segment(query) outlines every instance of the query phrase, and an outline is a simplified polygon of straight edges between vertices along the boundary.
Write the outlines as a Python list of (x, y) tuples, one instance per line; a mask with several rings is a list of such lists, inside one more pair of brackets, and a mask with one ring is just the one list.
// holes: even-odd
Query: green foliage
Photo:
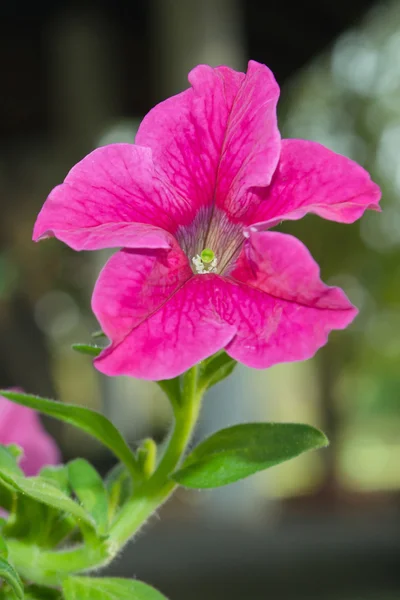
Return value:
[(223, 350), (222, 350), (202, 362), (200, 366), (199, 383), (200, 389), (206, 389), (218, 383), (230, 375), (233, 371), (237, 364), (237, 362), (233, 359)]
[(5, 559), (9, 558), (8, 557), (8, 549), (5, 541), (3, 537), (0, 534), (0, 558)]
[(20, 578), (18, 574), (15, 570), (6, 559), (7, 558), (0, 557), (0, 580), (3, 580), (11, 589), (13, 593), (14, 598), (19, 600), (24, 598), (24, 594), (23, 585)]
[(111, 522), (121, 506), (131, 497), (133, 488), (131, 479), (125, 467), (122, 463), (118, 463), (107, 475), (105, 481), (105, 485), (108, 497), (108, 507), (109, 521)]
[(280, 423), (256, 423), (238, 425), (221, 430), (217, 432), (198, 445), (186, 459), (180, 469), (171, 476), (174, 480), (185, 487), (201, 489), (218, 487), (231, 483), (260, 471), (271, 467), (295, 457), (308, 450), (319, 448), (328, 445), (328, 440), (322, 432), (308, 425)]
[(72, 349), (80, 353), (91, 356), (92, 357), (96, 357), (100, 354), (103, 349), (102, 347), (96, 345), (86, 344), (77, 343), (72, 345)]
[(26, 406), (79, 428), (96, 438), (112, 451), (126, 465), (128, 469), (133, 475), (137, 475), (137, 463), (134, 455), (121, 434), (111, 422), (103, 415), (87, 408), (71, 404), (65, 404), (51, 400), (28, 394), (21, 393), (5, 390), (7, 391), (0, 391), (1, 395), (16, 403)]
[(23, 472), (22, 471), (17, 464), (16, 456), (12, 449), (8, 446), (0, 445), (0, 470), (4, 469), (5, 470), (16, 475), (23, 476)]
[[(22, 470), (18, 467), (15, 455), (9, 446), (4, 446), (0, 445), (0, 469), (6, 469), (9, 471), (18, 475), (23, 475)], [(8, 511), (12, 510), (15, 498), (14, 490), (11, 488), (4, 482), (3, 483), (0, 477), (0, 506)]]
[[(238, 363), (233, 359), (223, 350), (221, 350), (210, 357), (204, 360), (200, 364), (197, 385), (198, 389), (203, 391), (218, 383), (230, 375)], [(182, 401), (182, 384), (183, 376), (167, 380), (162, 380), (157, 382), (166, 394), (173, 405), (179, 405)]]
[(91, 335), (93, 339), (104, 338), (108, 338), (102, 330), (98, 330), (94, 332)]
[(25, 593), (25, 600), (63, 600), (62, 597), (61, 592), (55, 589), (41, 586), (31, 585), (26, 588)]
[(82, 506), (91, 516), (96, 525), (96, 529), (99, 535), (105, 535), (108, 530), (108, 502), (106, 490), (102, 479), (93, 466), (83, 459), (77, 459), (68, 464), (69, 481), (71, 488), (81, 503)]
[[(60, 512), (59, 508), (54, 506), (52, 500), (44, 504), (42, 498), (35, 495), (28, 495), (15, 487), (6, 479), (2, 481), (10, 488), (13, 500), (7, 508), (12, 511), (11, 517), (4, 527), (5, 534), (16, 539), (22, 539), (26, 542), (33, 541), (37, 546), (48, 547), (55, 547), (76, 525), (76, 520), (64, 512)], [(56, 487), (65, 495), (69, 495), (69, 485), (65, 485), (65, 467), (49, 467), (42, 469), (39, 479), (51, 484)], [(17, 466), (10, 464), (3, 471), (13, 479), (15, 475), (23, 480), (23, 474)], [(2, 505), (4, 498), (2, 490)], [(3, 480), (0, 474), (0, 482)], [(2, 448), (0, 445), (0, 454)]]
[(39, 502), (55, 508), (62, 512), (68, 513), (80, 520), (96, 529), (97, 525), (91, 515), (82, 507), (70, 498), (59, 489), (41, 477), (32, 477), (28, 478), (11, 473), (5, 470), (0, 470), (0, 480), (4, 482), (11, 488)]
[(166, 597), (153, 588), (139, 581), (116, 578), (71, 577), (66, 579), (63, 585), (63, 591), (65, 596), (65, 600), (167, 600)]
[(141, 444), (137, 452), (137, 457), (140, 468), (143, 475), (146, 479), (150, 477), (154, 471), (157, 459), (157, 446), (153, 439), (147, 437)]
[(39, 474), (41, 478), (45, 479), (56, 487), (65, 494), (70, 495), (71, 487), (70, 489), (68, 467), (65, 465), (56, 465), (58, 466), (47, 465), (41, 469)]
[(156, 382), (165, 393), (173, 406), (175, 404), (179, 405), (181, 401), (182, 392), (181, 391), (181, 378), (179, 377), (172, 378), (174, 379), (162, 380)]

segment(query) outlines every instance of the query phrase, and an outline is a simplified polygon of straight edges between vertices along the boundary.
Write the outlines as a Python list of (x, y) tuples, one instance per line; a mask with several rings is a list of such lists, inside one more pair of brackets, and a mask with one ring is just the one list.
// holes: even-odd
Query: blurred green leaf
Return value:
[(199, 489), (219, 487), (233, 482), (293, 458), (306, 451), (322, 447), (328, 445), (328, 440), (322, 432), (308, 425), (285, 423), (257, 423), (253, 424), (241, 424), (218, 431), (197, 446), (184, 462), (180, 470), (173, 474), (171, 478), (186, 487)]
[(55, 486), (65, 494), (69, 496), (70, 492), (69, 478), (68, 467), (67, 465), (47, 465), (41, 469), (39, 473), (39, 476)]
[(93, 357), (97, 357), (101, 352), (104, 348), (100, 347), (101, 346), (86, 344), (77, 343), (72, 345), (72, 349), (80, 353), (88, 355)]
[(130, 580), (118, 578), (101, 578), (79, 577), (70, 577), (63, 582), (63, 591), (65, 596), (65, 600), (168, 600), (161, 593), (148, 585), (136, 580)]
[(112, 451), (127, 467), (131, 474), (135, 476), (138, 472), (136, 458), (117, 428), (103, 415), (87, 408), (71, 404), (65, 404), (51, 400), (32, 395), (5, 390), (0, 392), (1, 395), (16, 403), (26, 406), (79, 428), (96, 438)]
[(8, 446), (0, 445), (0, 469), (4, 469), (8, 471), (17, 475), (23, 476), (23, 471), (19, 467), (17, 463), (15, 452)]
[(41, 586), (33, 585), (29, 585), (25, 590), (25, 600), (62, 600), (61, 592), (55, 589)]
[(19, 600), (24, 598), (24, 592), (23, 585), (18, 574), (15, 570), (4, 558), (0, 558), (0, 578), (9, 584), (12, 589), (14, 593), (15, 598)]
[(43, 535), (47, 528), (47, 514), (51, 509), (47, 506), (32, 499), (24, 494), (15, 491), (15, 500), (13, 508), (13, 516), (8, 522), (4, 531), (8, 538), (24, 539), (28, 543), (33, 542), (38, 545), (41, 545)]
[[(12, 473), (23, 476), (23, 473), (17, 464), (17, 461), (15, 455), (11, 450), (9, 446), (4, 446), (0, 445), (0, 469), (4, 469)], [(8, 511), (12, 511), (15, 495), (15, 490), (6, 483), (0, 479), (0, 506)]]
[(103, 338), (107, 338), (106, 334), (101, 330), (97, 330), (99, 331), (96, 331), (91, 334), (93, 339)]
[(68, 464), (69, 481), (72, 489), (84, 508), (93, 518), (96, 524), (97, 531), (101, 535), (106, 535), (108, 528), (108, 501), (105, 487), (102, 479), (98, 473), (90, 463), (83, 459), (78, 458)]
[(6, 543), (3, 537), (0, 534), (0, 558), (5, 559), (7, 559), (8, 555), (8, 551)]

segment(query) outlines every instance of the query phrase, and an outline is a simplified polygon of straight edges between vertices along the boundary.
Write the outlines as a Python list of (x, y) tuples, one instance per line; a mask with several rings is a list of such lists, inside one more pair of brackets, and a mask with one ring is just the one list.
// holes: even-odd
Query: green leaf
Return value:
[(8, 446), (4, 446), (0, 445), (0, 469), (4, 469), (8, 471), (17, 475), (23, 476), (23, 471), (19, 467), (17, 463), (16, 456), (15, 451), (14, 453), (14, 448)]
[[(17, 460), (12, 448), (9, 446), (4, 446), (0, 445), (0, 469), (4, 469), (12, 473), (23, 476), (23, 473), (17, 464)], [(10, 512), (13, 509), (15, 497), (15, 490), (0, 479), (0, 506)]]
[(23, 585), (18, 574), (14, 569), (4, 558), (0, 558), (0, 578), (9, 584), (12, 589), (14, 593), (15, 598), (19, 600), (24, 598), (24, 592)]
[(233, 371), (237, 364), (237, 362), (233, 359), (223, 350), (201, 362), (199, 380), (198, 384), (200, 388), (204, 388), (206, 389), (218, 383), (230, 375)]
[(70, 577), (63, 582), (63, 591), (65, 596), (65, 600), (168, 600), (162, 594), (150, 586), (139, 581), (116, 578), (100, 578), (78, 577)]
[(308, 425), (292, 423), (252, 423), (238, 425), (221, 430), (212, 435), (197, 446), (184, 462), (181, 468), (171, 476), (173, 480), (186, 487), (201, 489), (219, 487), (239, 480), (257, 472), (271, 467), (295, 457), (306, 451), (329, 445), (325, 435), (317, 429)]
[(49, 483), (44, 479), (39, 477), (33, 477), (27, 478), (10, 473), (4, 470), (0, 470), (0, 479), (17, 491), (22, 493), (35, 500), (42, 503), (55, 508), (61, 511), (69, 513), (90, 526), (96, 528), (96, 524), (91, 516), (79, 505), (53, 485)]
[(15, 459), (17, 463), (20, 461), (24, 454), (22, 447), (21, 447), (16, 444), (9, 444), (6, 446), (8, 450), (12, 455)]
[(8, 549), (5, 541), (4, 539), (0, 534), (0, 558), (5, 559), (7, 559), (8, 555)]
[(69, 474), (67, 465), (47, 465), (40, 470), (39, 475), (41, 478), (45, 479), (50, 483), (56, 487), (65, 494), (69, 496), (71, 492), (69, 482)]
[(96, 345), (77, 343), (72, 345), (72, 349), (80, 353), (88, 355), (93, 357), (97, 357), (101, 352), (104, 348)]
[(0, 395), (10, 400), (23, 405), (70, 424), (81, 429), (96, 438), (112, 451), (127, 467), (131, 474), (135, 476), (139, 473), (135, 456), (118, 430), (105, 416), (95, 411), (84, 407), (71, 404), (66, 404), (28, 394), (19, 393), (7, 390), (5, 391), (0, 391)]
[(62, 600), (61, 592), (55, 589), (41, 586), (33, 585), (29, 585), (25, 590), (25, 600)]
[(93, 339), (103, 338), (107, 338), (106, 334), (101, 330), (94, 331), (91, 335)]
[[(11, 537), (15, 537), (26, 540), (30, 530), (30, 539), (39, 546), (46, 548), (53, 548), (58, 544), (77, 527), (76, 519), (72, 516), (66, 513), (61, 513), (56, 509), (38, 502), (25, 496), (19, 495), (18, 497), (15, 523), (8, 533)], [(69, 484), (68, 471), (67, 465), (59, 465), (55, 466), (49, 465), (44, 467), (40, 471), (39, 476), (57, 488), (63, 493), (69, 497), (71, 496), (71, 489)], [(39, 527), (35, 529), (35, 522), (38, 522)], [(40, 517), (40, 510), (42, 513)]]
[(83, 459), (76, 459), (68, 464), (69, 481), (72, 489), (80, 501), (85, 510), (92, 516), (96, 524), (98, 533), (104, 536), (108, 530), (108, 502), (106, 490), (102, 479), (93, 466)]

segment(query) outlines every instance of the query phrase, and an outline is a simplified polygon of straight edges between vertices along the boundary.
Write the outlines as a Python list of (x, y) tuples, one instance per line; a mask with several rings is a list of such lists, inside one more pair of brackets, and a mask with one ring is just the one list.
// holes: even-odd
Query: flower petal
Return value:
[(36, 241), (52, 235), (71, 246), (75, 250), (91, 250), (121, 246), (143, 248), (169, 248), (168, 236), (158, 228), (171, 232), (175, 231), (180, 220), (180, 213), (186, 209), (187, 204), (155, 170), (150, 149), (128, 144), (113, 144), (95, 150), (73, 167), (62, 184), (53, 189), (39, 214), (34, 228), (33, 239)]
[(126, 375), (154, 380), (167, 379), (177, 376), (201, 360), (225, 346), (232, 338), (236, 330), (221, 319), (213, 308), (213, 276), (194, 276), (186, 257), (177, 245), (169, 251), (143, 252), (121, 250), (109, 260), (99, 277), (93, 294), (92, 307), (105, 333), (111, 340), (111, 345), (103, 351), (95, 361), (95, 366), (106, 375)]
[(314, 355), (319, 348), (327, 342), (329, 332), (333, 329), (343, 329), (353, 320), (357, 312), (341, 289), (327, 286), (320, 280), (318, 266), (302, 243), (292, 236), (274, 232), (252, 233), (227, 283), (226, 293), (231, 296), (236, 307), (236, 316), (230, 313), (227, 320), (230, 324), (234, 318), (239, 331), (226, 350), (232, 357), (250, 367), (265, 368), (277, 363), (308, 359)]
[(269, 184), (277, 163), (280, 151), (280, 139), (276, 117), (276, 105), (279, 94), (279, 89), (271, 71), (265, 66), (250, 60), (246, 76), (227, 67), (212, 68), (203, 64), (192, 70), (188, 77), (192, 88), (159, 104), (144, 118), (136, 137), (136, 143), (152, 148), (154, 160), (178, 192), (190, 201), (192, 212), (186, 214), (187, 220), (182, 225), (190, 224), (199, 208), (216, 205), (238, 219), (247, 207), (240, 205), (244, 190), (251, 186), (264, 186)]
[(326, 219), (347, 223), (351, 223), (360, 218), (366, 209), (379, 210), (380, 190), (363, 168), (353, 161), (328, 149), (318, 143), (302, 140), (286, 139), (282, 141), (281, 157), (270, 186), (267, 190), (252, 191), (259, 196), (259, 207), (248, 214), (247, 221), (253, 231), (273, 227), (283, 220), (294, 220), (302, 218), (308, 212), (314, 213)]

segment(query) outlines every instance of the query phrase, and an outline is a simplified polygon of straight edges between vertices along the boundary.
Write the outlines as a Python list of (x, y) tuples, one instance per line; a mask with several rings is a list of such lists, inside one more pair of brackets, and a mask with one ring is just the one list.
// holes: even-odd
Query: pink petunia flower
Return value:
[(45, 430), (36, 412), (26, 407), (14, 403), (0, 396), (0, 444), (4, 445), (13, 444), (17, 444), (23, 449), (24, 453), (20, 462), (20, 466), (27, 476), (32, 476), (37, 474), (44, 465), (57, 465), (60, 461), (60, 454), (57, 446), (54, 440)]
[(280, 138), (275, 115), (279, 89), (270, 69), (251, 60), (246, 75), (225, 67), (198, 66), (188, 75), (191, 88), (157, 105), (143, 120), (133, 144), (114, 144), (97, 149), (79, 162), (51, 193), (39, 215), (34, 230), (34, 241), (53, 235), (77, 250), (122, 247), (106, 264), (96, 284), (92, 302), (94, 312), (111, 343), (95, 361), (97, 368), (108, 375), (128, 375), (149, 379), (172, 378), (222, 348), (235, 359), (251, 367), (264, 368), (279, 362), (308, 359), (326, 342), (329, 331), (346, 327), (357, 313), (341, 289), (325, 286), (319, 278), (319, 269), (306, 248), (295, 237), (268, 230), (284, 219), (298, 219), (311, 212), (335, 221), (352, 223), (368, 209), (379, 210), (380, 189), (356, 163), (314, 142)]

